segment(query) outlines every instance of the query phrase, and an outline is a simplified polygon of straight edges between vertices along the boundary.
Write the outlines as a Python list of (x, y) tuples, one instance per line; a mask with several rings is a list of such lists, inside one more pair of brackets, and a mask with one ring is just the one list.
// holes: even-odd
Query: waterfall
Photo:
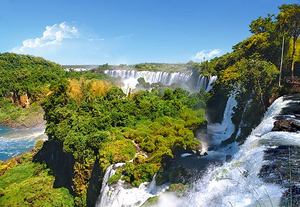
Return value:
[(124, 69), (113, 69), (111, 70), (105, 70), (104, 73), (112, 77), (119, 78), (121, 79), (123, 92), (127, 93), (131, 89), (135, 89), (138, 82), (138, 78), (144, 78), (146, 82), (151, 84), (156, 83), (162, 83), (163, 85), (170, 86), (175, 84), (188, 90), (193, 91), (199, 91), (201, 88), (207, 91), (211, 90), (213, 84), (217, 78), (216, 76), (209, 77), (205, 77), (200, 75), (196, 72), (192, 70), (188, 70), (180, 72), (176, 72), (154, 71), (139, 71), (131, 69), (126, 70)]
[(223, 119), (221, 123), (212, 123), (208, 124), (207, 129), (207, 136), (205, 137), (201, 140), (202, 144), (202, 151), (207, 151), (209, 147), (213, 147), (218, 145), (223, 141), (231, 137), (235, 129), (235, 127), (231, 120), (234, 112), (233, 110), (235, 106), (236, 107), (237, 103), (236, 99), (237, 91), (233, 91), (230, 95), (227, 101), (223, 116)]
[(264, 151), (270, 147), (284, 145), (300, 145), (300, 136), (298, 133), (280, 132), (272, 132), (273, 124), (277, 115), (279, 115), (283, 108), (292, 102), (281, 97), (274, 102), (269, 108), (262, 121), (252, 132), (230, 162), (225, 163), (221, 166), (213, 167), (198, 181), (189, 193), (189, 195), (180, 201), (180, 206), (204, 207), (209, 206), (222, 206), (226, 207), (235, 206), (279, 206), (280, 198), (285, 190), (282, 186), (275, 184), (265, 183), (258, 175), (264, 163)]
[(157, 196), (163, 192), (167, 189), (167, 185), (156, 187), (156, 174), (150, 183), (143, 183), (138, 187), (132, 187), (128, 184), (123, 181), (119, 180), (116, 184), (108, 185), (108, 181), (111, 176), (115, 174), (116, 168), (121, 167), (125, 163), (118, 163), (108, 167), (104, 176), (101, 190), (100, 195), (96, 204), (96, 207), (112, 207), (129, 206), (131, 207), (140, 206), (151, 197)]
[(217, 76), (211, 76), (209, 79), (208, 86), (207, 84), (206, 90), (207, 92), (211, 90), (215, 81), (217, 80)]

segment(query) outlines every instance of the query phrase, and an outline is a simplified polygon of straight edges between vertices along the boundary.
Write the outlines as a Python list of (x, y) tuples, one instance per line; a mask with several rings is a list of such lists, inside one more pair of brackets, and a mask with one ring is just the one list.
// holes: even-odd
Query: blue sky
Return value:
[(186, 62), (190, 60), (199, 61), (213, 57), (230, 51), (232, 46), (250, 35), (248, 27), (251, 20), (269, 13), (277, 13), (279, 4), (288, 3), (299, 3), (299, 0), (188, 0), (62, 0), (25, 0), (1, 0), (0, 6), (1, 10), (0, 15), (0, 52), (15, 52), (40, 56), (62, 64), (102, 64), (106, 63), (115, 64), (129, 64), (145, 62)]

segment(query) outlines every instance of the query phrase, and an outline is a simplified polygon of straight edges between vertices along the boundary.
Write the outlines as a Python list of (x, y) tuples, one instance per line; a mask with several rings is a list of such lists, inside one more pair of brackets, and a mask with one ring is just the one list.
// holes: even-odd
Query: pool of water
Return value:
[(41, 139), (45, 139), (47, 138), (44, 133), (45, 131), (43, 127), (38, 128), (20, 129), (7, 128), (7, 127), (0, 126), (0, 160), (6, 160), (22, 153), (28, 151), (33, 148), (37, 140)]

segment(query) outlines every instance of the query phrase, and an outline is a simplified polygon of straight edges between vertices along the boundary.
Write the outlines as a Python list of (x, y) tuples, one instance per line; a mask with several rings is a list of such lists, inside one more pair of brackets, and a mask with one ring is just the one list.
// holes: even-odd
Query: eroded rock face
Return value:
[(20, 105), (24, 108), (28, 108), (30, 104), (30, 101), (27, 95), (28, 94), (23, 94), (25, 95), (21, 95), (20, 98)]
[[(49, 140), (44, 143), (42, 149), (34, 156), (33, 161), (38, 162), (46, 163), (53, 173), (55, 177), (54, 187), (63, 187), (67, 188), (72, 195), (76, 197), (76, 192), (74, 192), (74, 178), (75, 174), (74, 170), (75, 160), (72, 154), (64, 152), (62, 143), (54, 140)], [(96, 203), (98, 197), (100, 193), (103, 177), (105, 172), (102, 171), (99, 164), (99, 160), (95, 160), (93, 168), (91, 173), (91, 177), (89, 180), (88, 185), (86, 202), (88, 207), (94, 207)]]
[[(299, 144), (283, 144), (276, 147), (270, 147), (265, 150), (264, 157), (264, 161), (265, 163), (261, 169), (259, 174), (261, 178), (265, 181), (269, 183), (274, 183), (279, 185), (286, 190), (285, 191), (281, 198), (280, 206), (300, 206), (300, 172), (299, 168), (300, 164), (300, 148)], [(276, 117), (277, 121), (274, 122), (274, 126), (272, 130), (274, 133), (274, 139), (286, 136), (290, 137), (289, 138), (297, 140), (299, 136), (300, 126), (300, 115), (299, 117), (300, 109), (300, 94), (295, 94), (297, 95), (283, 97), (286, 99), (291, 101), (287, 107), (283, 108), (279, 116)], [(281, 133), (277, 133), (278, 130)], [(282, 140), (286, 140), (283, 137)]]
[(100, 194), (102, 184), (103, 180), (103, 177), (105, 173), (100, 167), (99, 162), (99, 160), (96, 160), (94, 164), (90, 180), (89, 181), (87, 192), (87, 206), (90, 207), (94, 207), (96, 204), (96, 202)]
[(267, 182), (271, 183), (275, 183), (280, 185), (284, 188), (286, 188), (286, 190), (282, 196), (281, 201), (281, 206), (300, 206), (300, 172), (299, 168), (300, 164), (300, 146), (278, 146), (280, 147), (266, 149), (264, 157), (267, 162), (262, 168), (259, 175)]
[(64, 187), (68, 189), (73, 195), (74, 193), (72, 186), (73, 186), (74, 168), (75, 161), (72, 155), (63, 151), (63, 147), (62, 143), (53, 140), (49, 140), (44, 143), (42, 149), (34, 156), (33, 161), (38, 162), (46, 163), (53, 173), (55, 177), (54, 187)]
[(281, 119), (283, 120), (278, 120), (274, 122), (274, 126), (272, 130), (273, 131), (278, 131), (295, 132), (300, 131), (300, 123), (293, 120), (289, 120)]

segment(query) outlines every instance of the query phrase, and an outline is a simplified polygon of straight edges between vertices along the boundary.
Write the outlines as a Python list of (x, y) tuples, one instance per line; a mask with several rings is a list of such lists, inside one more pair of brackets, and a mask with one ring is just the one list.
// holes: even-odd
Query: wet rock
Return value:
[(229, 162), (232, 158), (232, 156), (230, 155), (226, 155), (226, 162)]
[(264, 160), (267, 161), (260, 171), (259, 175), (265, 182), (278, 184), (287, 189), (284, 193), (282, 197), (280, 206), (300, 206), (300, 173), (299, 169), (300, 163), (300, 146), (280, 146), (275, 148), (270, 148), (265, 151)]
[(293, 120), (289, 120), (281, 119), (283, 120), (278, 120), (274, 122), (274, 126), (272, 130), (273, 131), (278, 131), (295, 132), (300, 131), (300, 123), (297, 122)]
[(100, 194), (102, 184), (104, 175), (105, 173), (100, 167), (98, 158), (94, 163), (94, 165), (92, 171), (91, 177), (88, 184), (87, 195), (87, 199), (86, 199), (88, 207), (94, 207)]
[(300, 187), (298, 186), (293, 185), (287, 190), (284, 193), (280, 203), (280, 206), (300, 206)]

